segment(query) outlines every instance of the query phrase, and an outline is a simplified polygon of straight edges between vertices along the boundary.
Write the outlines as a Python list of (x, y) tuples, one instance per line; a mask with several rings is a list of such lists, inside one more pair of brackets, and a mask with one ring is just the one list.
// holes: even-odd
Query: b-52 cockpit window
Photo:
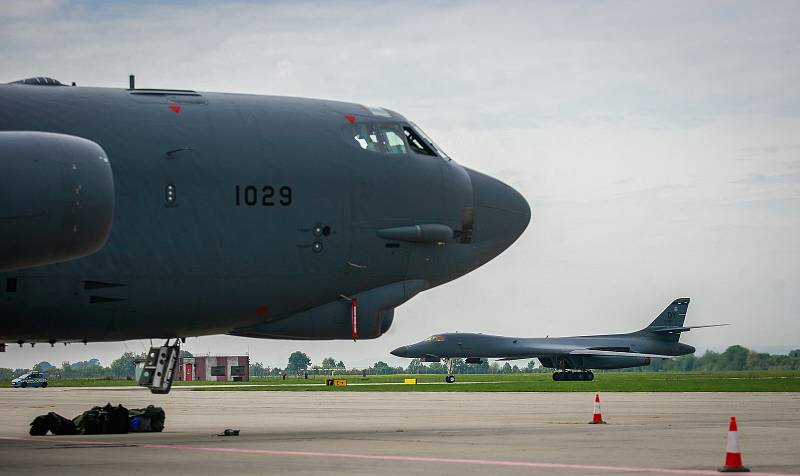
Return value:
[(387, 154), (408, 154), (410, 150), (418, 154), (449, 159), (447, 155), (443, 152), (416, 126), (412, 124), (408, 125), (380, 124), (361, 123), (354, 126), (353, 133), (353, 138), (360, 148), (371, 151)]
[(354, 135), (354, 139), (362, 149), (378, 152), (382, 152), (381, 141), (379, 137), (379, 134), (374, 125), (368, 124), (360, 124), (355, 127)]
[(382, 126), (381, 129), (382, 137), (384, 140), (384, 144), (388, 153), (393, 154), (406, 154), (406, 144), (403, 138), (403, 135), (398, 126)]
[(411, 123), (411, 126), (403, 126), (404, 133), (410, 146), (413, 151), (419, 154), (433, 156), (439, 156), (446, 159), (450, 158), (415, 124)]
[(355, 126), (353, 138), (362, 149), (390, 154), (407, 154), (407, 146), (400, 127), (395, 125), (360, 124)]
[(427, 340), (433, 342), (442, 342), (446, 340), (446, 337), (443, 335), (432, 335), (434, 336), (430, 336)]
[(416, 153), (424, 155), (435, 156), (437, 155), (416, 133), (412, 128), (408, 126), (404, 126), (403, 130), (411, 149)]

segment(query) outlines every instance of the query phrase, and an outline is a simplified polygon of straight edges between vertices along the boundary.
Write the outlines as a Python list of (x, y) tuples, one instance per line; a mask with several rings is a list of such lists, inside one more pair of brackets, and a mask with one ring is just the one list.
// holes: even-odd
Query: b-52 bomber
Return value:
[(155, 392), (168, 393), (180, 343), (185, 337), (218, 334), (275, 339), (369, 339), (379, 337), (393, 325), (394, 309), (419, 293), (455, 279), (483, 265), (511, 245), (527, 227), (531, 214), (528, 203), (517, 191), (502, 182), (456, 163), (413, 122), (389, 109), (327, 100), (159, 89), (128, 89), (67, 86), (51, 78), (38, 77), (0, 85), (0, 352), (9, 344), (61, 343), (156, 338), (168, 339), (164, 346), (151, 348), (140, 383)]
[(649, 365), (652, 358), (670, 358), (693, 353), (696, 348), (679, 342), (681, 334), (695, 328), (723, 326), (728, 324), (705, 325), (688, 327), (683, 325), (691, 298), (680, 298), (675, 300), (644, 329), (632, 333), (546, 338), (523, 338), (467, 333), (452, 333), (438, 334), (418, 343), (397, 348), (390, 353), (396, 356), (407, 358), (418, 358), (425, 362), (437, 362), (444, 360), (448, 367), (447, 383), (456, 382), (452, 371), (454, 358), (465, 358), (467, 364), (476, 364), (487, 358), (506, 360), (537, 358), (544, 367), (556, 369), (552, 376), (554, 381), (593, 380), (594, 376), (590, 369), (616, 369)]

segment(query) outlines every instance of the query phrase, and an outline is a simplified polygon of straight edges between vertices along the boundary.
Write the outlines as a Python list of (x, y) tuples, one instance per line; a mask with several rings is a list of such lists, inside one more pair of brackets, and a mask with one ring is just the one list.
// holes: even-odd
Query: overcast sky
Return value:
[[(0, 15), (0, 82), (41, 75), (89, 86), (127, 87), (127, 74), (136, 73), (138, 86), (315, 97), (352, 101), (395, 109), (418, 123), (458, 162), (511, 183), (533, 206), (533, 223), (516, 244), (489, 264), (451, 283), (419, 295), (396, 311), (393, 328), (375, 341), (289, 342), (214, 336), (189, 339), (185, 348), (195, 353), (250, 354), (253, 360), (284, 367), (289, 352), (302, 349), (317, 363), (329, 355), (355, 366), (381, 359), (397, 365), (407, 363), (388, 354), (391, 349), (442, 331), (471, 331), (528, 336), (563, 335), (635, 330), (644, 326), (675, 297), (691, 296), (687, 325), (731, 322), (731, 327), (693, 331), (684, 340), (702, 350), (737, 344), (772, 352), (800, 347), (800, 80), (800, 5), (796, 2), (605, 2), (601, 1), (505, 2), (174, 2), (80, 2), (3, 0)], [(0, 367), (21, 367), (43, 360), (55, 363), (98, 357), (106, 364), (126, 350), (142, 351), (147, 342), (10, 349), (0, 356)]]

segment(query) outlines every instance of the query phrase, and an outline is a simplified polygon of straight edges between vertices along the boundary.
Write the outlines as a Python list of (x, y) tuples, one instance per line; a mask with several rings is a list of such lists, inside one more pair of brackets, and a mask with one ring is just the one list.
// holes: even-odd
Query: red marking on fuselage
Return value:
[(168, 106), (174, 113), (178, 114), (180, 113), (182, 109), (180, 105), (178, 104), (171, 104)]
[(268, 311), (269, 310), (268, 306), (261, 306), (257, 308), (256, 309), (256, 314), (260, 316), (264, 316)]
[(354, 342), (358, 339), (358, 333), (357, 318), (358, 312), (357, 299), (353, 298), (351, 301), (351, 335)]
[(344, 115), (344, 118), (349, 122), (352, 124), (355, 124), (356, 122), (356, 117), (352, 115)]

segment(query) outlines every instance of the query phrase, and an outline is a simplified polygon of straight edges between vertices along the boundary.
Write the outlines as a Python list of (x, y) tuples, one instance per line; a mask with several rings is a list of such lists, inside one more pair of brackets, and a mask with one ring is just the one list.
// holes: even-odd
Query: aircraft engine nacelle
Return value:
[[(263, 338), (307, 340), (353, 339), (354, 335), (351, 301), (344, 298), (274, 321), (238, 329), (229, 334), (240, 336)], [(392, 324), (394, 315), (394, 308), (405, 302), (426, 288), (428, 284), (420, 280), (410, 280), (390, 284), (354, 295), (357, 310), (356, 329), (357, 339), (375, 339), (388, 331)]]
[(579, 368), (594, 369), (616, 369), (634, 367), (645, 366), (650, 364), (650, 358), (646, 357), (605, 356), (581, 356), (583, 367)]
[(104, 150), (95, 142), (74, 136), (42, 132), (8, 131), (0, 133), (0, 231), (0, 271), (5, 271), (66, 261), (94, 253), (105, 244), (111, 229), (114, 203), (114, 192), (112, 171)]
[(566, 358), (566, 362), (562, 362), (560, 358), (541, 358), (539, 359), (543, 366), (550, 368), (565, 368), (578, 370), (587, 369), (615, 369), (645, 366), (650, 365), (650, 358), (646, 357), (606, 356), (571, 356)]

